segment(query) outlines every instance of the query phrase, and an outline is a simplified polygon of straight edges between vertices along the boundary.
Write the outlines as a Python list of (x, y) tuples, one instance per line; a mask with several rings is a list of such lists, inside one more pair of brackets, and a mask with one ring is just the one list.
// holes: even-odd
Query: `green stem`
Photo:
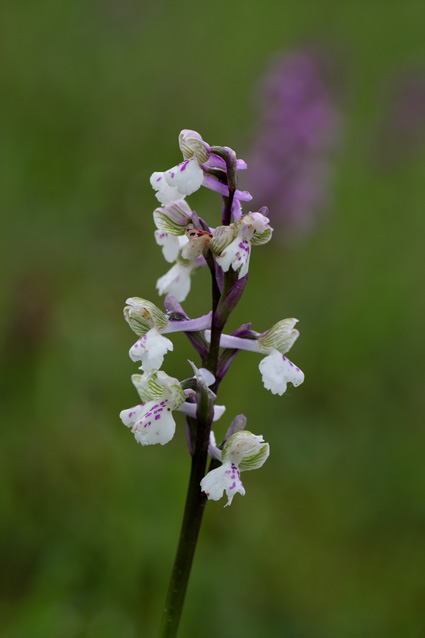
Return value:
[(181, 533), (174, 565), (165, 604), (160, 634), (161, 638), (174, 638), (177, 634), (191, 569), (203, 515), (208, 497), (200, 489), (200, 483), (205, 473), (207, 450), (201, 454), (196, 452), (192, 458), (192, 465)]

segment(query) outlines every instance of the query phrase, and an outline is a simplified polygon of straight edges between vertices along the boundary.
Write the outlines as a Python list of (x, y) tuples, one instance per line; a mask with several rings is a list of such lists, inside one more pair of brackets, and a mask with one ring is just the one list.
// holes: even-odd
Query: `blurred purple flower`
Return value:
[(279, 54), (273, 61), (270, 69), (260, 85), (260, 122), (248, 163), (250, 180), (249, 187), (255, 197), (254, 208), (267, 202), (274, 225), (304, 229), (311, 227), (315, 223), (317, 214), (329, 205), (329, 192), (332, 169), (331, 159), (340, 137), (341, 127), (341, 114), (335, 98), (335, 66), (321, 49), (310, 47), (287, 54)]
[(381, 126), (378, 139), (378, 153), (380, 161), (386, 166), (399, 164), (419, 154), (425, 148), (425, 70), (412, 70), (400, 72), (393, 80), (392, 85), (385, 98), (389, 105)]

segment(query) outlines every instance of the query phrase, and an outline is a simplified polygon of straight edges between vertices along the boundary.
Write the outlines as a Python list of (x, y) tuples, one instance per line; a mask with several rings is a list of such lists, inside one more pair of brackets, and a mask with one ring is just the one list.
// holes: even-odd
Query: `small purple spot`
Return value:
[(159, 179), (158, 177), (156, 181), (159, 182), (162, 178), (163, 177), (159, 177)]
[(186, 161), (182, 163), (178, 166), (180, 166), (180, 172), (183, 172), (186, 168), (188, 164), (188, 161), (190, 160), (186, 160)]
[(232, 482), (234, 483), (229, 487), (229, 490), (231, 490), (235, 488), (236, 486), (236, 482)]
[(162, 415), (158, 414), (155, 416), (155, 420), (157, 420), (161, 418), (161, 416)]

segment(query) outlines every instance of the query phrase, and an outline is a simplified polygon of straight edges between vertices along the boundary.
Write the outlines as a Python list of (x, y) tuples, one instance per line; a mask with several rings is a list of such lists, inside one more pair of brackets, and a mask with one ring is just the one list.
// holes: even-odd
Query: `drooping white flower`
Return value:
[[(295, 387), (304, 382), (304, 373), (284, 355), (289, 351), (299, 335), (299, 331), (293, 327), (298, 321), (293, 318), (280, 321), (267, 331), (261, 334), (255, 339), (242, 338), (231, 335), (222, 335), (220, 341), (221, 347), (239, 350), (246, 350), (268, 355), (260, 362), (259, 367), (262, 377), (264, 387), (273, 393), (281, 395), (286, 391), (288, 382), (292, 383)], [(211, 334), (210, 330), (205, 330), (205, 340), (210, 341)]]
[(230, 242), (231, 237), (227, 229), (225, 237), (221, 230), (216, 229), (213, 240), (211, 242), (211, 248), (214, 252), (218, 253), (216, 257), (217, 262), (226, 273), (231, 267), (238, 272), (238, 279), (244, 276), (248, 273), (251, 250), (251, 245), (260, 245), (266, 243), (270, 240), (273, 231), (269, 224), (269, 219), (261, 213), (255, 212), (243, 216), (229, 227), (233, 229), (233, 236)]
[(142, 445), (167, 444), (174, 436), (176, 424), (172, 415), (172, 411), (178, 408), (185, 400), (184, 393), (178, 380), (161, 371), (154, 371), (149, 374), (132, 376), (133, 383), (138, 391), (143, 403), (122, 411), (120, 417), (124, 425), (131, 428), (137, 442)]
[(169, 321), (168, 317), (153, 303), (138, 297), (128, 298), (124, 310), (124, 317), (134, 332), (140, 337), (130, 349), (129, 354), (133, 361), (141, 361), (141, 369), (146, 372), (150, 372), (161, 367), (166, 353), (173, 350), (173, 343), (162, 334), (180, 331), (195, 331), (211, 325), (211, 319), (210, 314), (193, 320), (175, 321)]
[[(240, 472), (259, 468), (264, 464), (270, 453), (269, 444), (264, 442), (263, 436), (257, 436), (248, 431), (239, 431), (229, 437), (223, 447), (221, 455), (222, 466), (208, 473), (201, 481), (201, 489), (210, 500), (220, 500), (225, 491), (228, 498), (226, 505), (230, 505), (236, 492), (245, 495), (245, 490), (240, 477)], [(210, 443), (210, 453), (213, 458), (220, 459), (220, 451), (215, 446), (214, 437)]]
[[(131, 428), (137, 442), (143, 445), (165, 444), (173, 438), (176, 426), (172, 412), (177, 411), (192, 417), (196, 416), (196, 403), (190, 403), (186, 401), (186, 395), (182, 388), (178, 379), (171, 377), (162, 371), (153, 370), (152, 372), (141, 375), (132, 375), (132, 381), (136, 388), (143, 403), (121, 411), (120, 417), (124, 425)], [(214, 406), (213, 421), (219, 420), (225, 410), (225, 406)], [(205, 370), (205, 376), (210, 382), (210, 373)]]
[(186, 129), (180, 132), (179, 139), (179, 144), (184, 157), (184, 161), (165, 172), (156, 172), (151, 175), (150, 182), (153, 188), (157, 191), (156, 196), (159, 201), (163, 204), (167, 204), (183, 199), (200, 188), (204, 180), (204, 172), (201, 165), (208, 160), (210, 153), (210, 147), (196, 131)]

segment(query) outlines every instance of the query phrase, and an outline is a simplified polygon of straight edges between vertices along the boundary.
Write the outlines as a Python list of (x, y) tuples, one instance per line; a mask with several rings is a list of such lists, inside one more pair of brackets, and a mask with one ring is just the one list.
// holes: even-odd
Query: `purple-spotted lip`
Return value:
[(284, 355), (282, 355), (282, 358), (283, 360), (288, 362), (290, 366), (290, 367), (294, 367), (296, 371), (300, 372), (300, 369), (296, 366)]

